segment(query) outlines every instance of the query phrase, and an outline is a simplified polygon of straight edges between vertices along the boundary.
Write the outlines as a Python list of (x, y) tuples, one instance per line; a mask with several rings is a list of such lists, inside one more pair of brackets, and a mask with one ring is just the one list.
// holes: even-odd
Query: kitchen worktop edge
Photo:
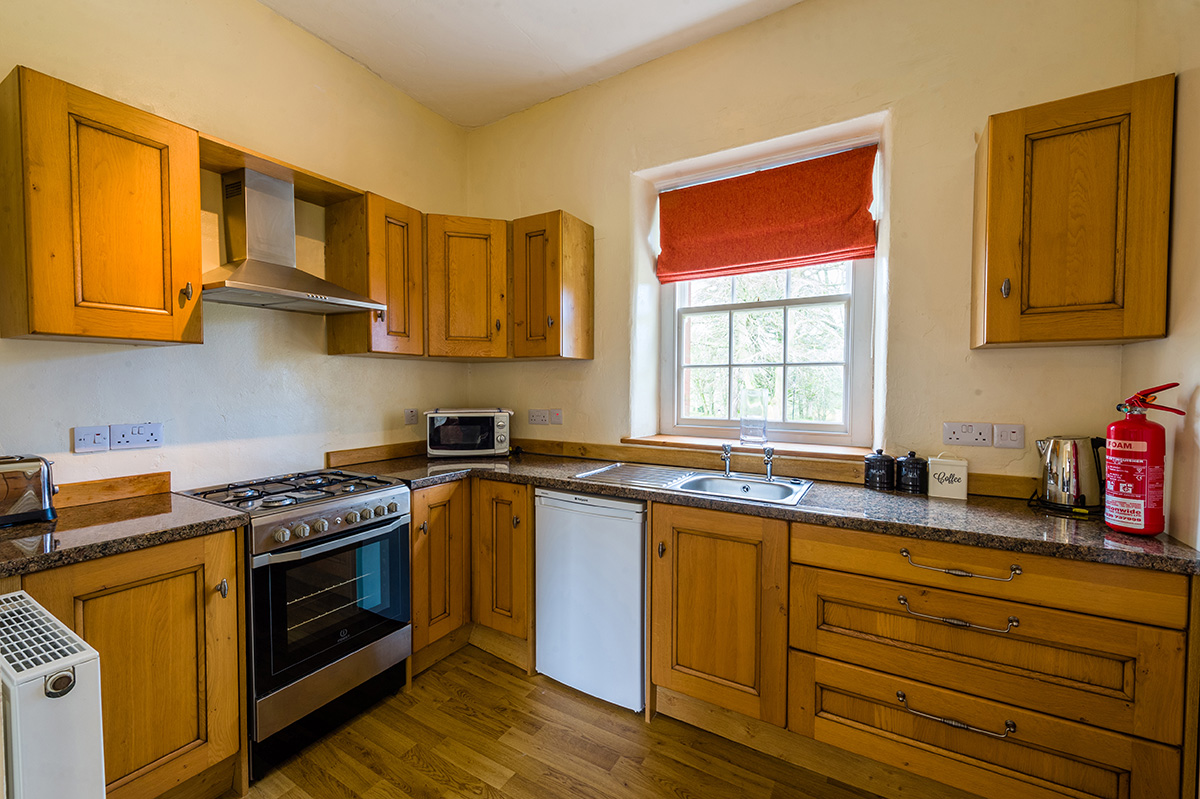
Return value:
[(176, 493), (163, 493), (59, 509), (56, 521), (28, 523), (0, 529), (0, 578), (18, 576), (237, 528), (246, 525), (250, 516), (213, 503)]
[(1151, 537), (1132, 536), (1112, 531), (1100, 522), (1055, 517), (1028, 507), (1022, 500), (974, 496), (965, 501), (869, 490), (857, 485), (816, 482), (796, 507), (594, 482), (574, 476), (613, 462), (524, 454), (506, 459), (453, 462), (420, 456), (356, 465), (355, 470), (383, 474), (405, 480), (414, 491), (475, 476), (548, 488), (747, 514), (832, 527), (1098, 563), (1102, 563), (1190, 575), (1200, 574), (1200, 552), (1165, 534)]

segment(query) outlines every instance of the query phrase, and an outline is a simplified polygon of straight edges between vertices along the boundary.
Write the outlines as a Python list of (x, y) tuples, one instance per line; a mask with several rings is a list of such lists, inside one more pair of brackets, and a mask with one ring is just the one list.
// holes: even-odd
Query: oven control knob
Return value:
[(395, 502), (390, 502), (387, 506), (387, 513), (394, 513), (398, 512), (399, 508), (398, 504)]
[(505, 435), (501, 434), (496, 436), (496, 440), (497, 442), (502, 444), (507, 441), (507, 437)]
[(305, 538), (310, 535), (311, 527), (306, 523), (300, 523), (293, 528), (294, 534), (301, 538)]
[(346, 514), (346, 523), (351, 524), (358, 522), (360, 518), (359, 512), (351, 511)]
[(364, 508), (361, 512), (361, 517), (364, 521), (373, 518), (374, 514), (371, 508)]
[(329, 528), (329, 522), (325, 519), (319, 519), (313, 523), (314, 528), (317, 533), (322, 533), (326, 532)]
[(290, 531), (286, 528), (280, 527), (273, 530), (273, 537), (275, 541), (282, 544), (288, 542), (291, 536)]
[(374, 514), (377, 518), (385, 516), (388, 512), (386, 508), (382, 504), (374, 507)]

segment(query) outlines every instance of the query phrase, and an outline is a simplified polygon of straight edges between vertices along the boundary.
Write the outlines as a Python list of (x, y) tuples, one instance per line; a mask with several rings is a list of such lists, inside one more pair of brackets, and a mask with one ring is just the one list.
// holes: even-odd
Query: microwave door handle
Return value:
[(389, 525), (364, 531), (345, 538), (340, 538), (298, 550), (280, 553), (269, 553), (255, 556), (252, 560), (252, 568), (257, 568), (264, 565), (277, 564), (306, 559), (310, 557), (384, 535), (408, 523), (408, 518), (394, 522)]

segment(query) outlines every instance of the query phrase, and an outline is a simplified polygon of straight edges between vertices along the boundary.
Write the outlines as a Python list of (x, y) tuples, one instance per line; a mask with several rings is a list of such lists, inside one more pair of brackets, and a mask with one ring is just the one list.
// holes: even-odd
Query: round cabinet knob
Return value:
[(305, 538), (310, 535), (311, 529), (307, 523), (301, 523), (292, 528), (295, 535), (301, 538)]
[(389, 502), (387, 506), (387, 513), (394, 513), (398, 512), (399, 508), (397, 502)]
[(318, 519), (314, 524), (314, 528), (316, 532), (321, 533), (326, 532), (329, 528), (329, 522), (325, 519)]
[(360, 517), (359, 512), (351, 511), (346, 514), (346, 522), (350, 524), (355, 523), (359, 521)]
[(291, 534), (287, 528), (280, 527), (273, 530), (273, 537), (276, 542), (281, 543), (285, 543), (289, 541)]
[(365, 508), (360, 512), (361, 519), (366, 520), (373, 518), (374, 514), (371, 508)]
[(374, 514), (377, 518), (385, 516), (388, 512), (383, 505), (379, 505), (374, 508)]

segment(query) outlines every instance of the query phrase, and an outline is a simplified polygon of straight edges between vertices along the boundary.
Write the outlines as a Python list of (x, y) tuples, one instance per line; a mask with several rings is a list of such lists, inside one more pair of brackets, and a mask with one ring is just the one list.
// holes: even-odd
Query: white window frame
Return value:
[[(847, 306), (847, 326), (845, 363), (847, 368), (842, 424), (768, 421), (768, 441), (849, 446), (868, 446), (872, 444), (873, 428), (874, 367), (873, 358), (874, 280), (874, 258), (853, 260), (850, 272), (850, 292), (845, 294), (684, 308), (678, 304), (687, 282), (668, 283), (661, 287), (660, 408), (660, 433), (671, 435), (735, 439), (739, 436), (739, 420), (706, 420), (680, 417), (682, 372), (682, 331), (686, 309), (705, 313), (762, 308), (791, 307), (842, 302)], [(725, 368), (773, 366), (778, 364), (730, 364), (713, 364)], [(736, 399), (731, 395), (728, 399), (731, 414)], [(784, 334), (786, 342), (787, 314), (785, 310)]]

